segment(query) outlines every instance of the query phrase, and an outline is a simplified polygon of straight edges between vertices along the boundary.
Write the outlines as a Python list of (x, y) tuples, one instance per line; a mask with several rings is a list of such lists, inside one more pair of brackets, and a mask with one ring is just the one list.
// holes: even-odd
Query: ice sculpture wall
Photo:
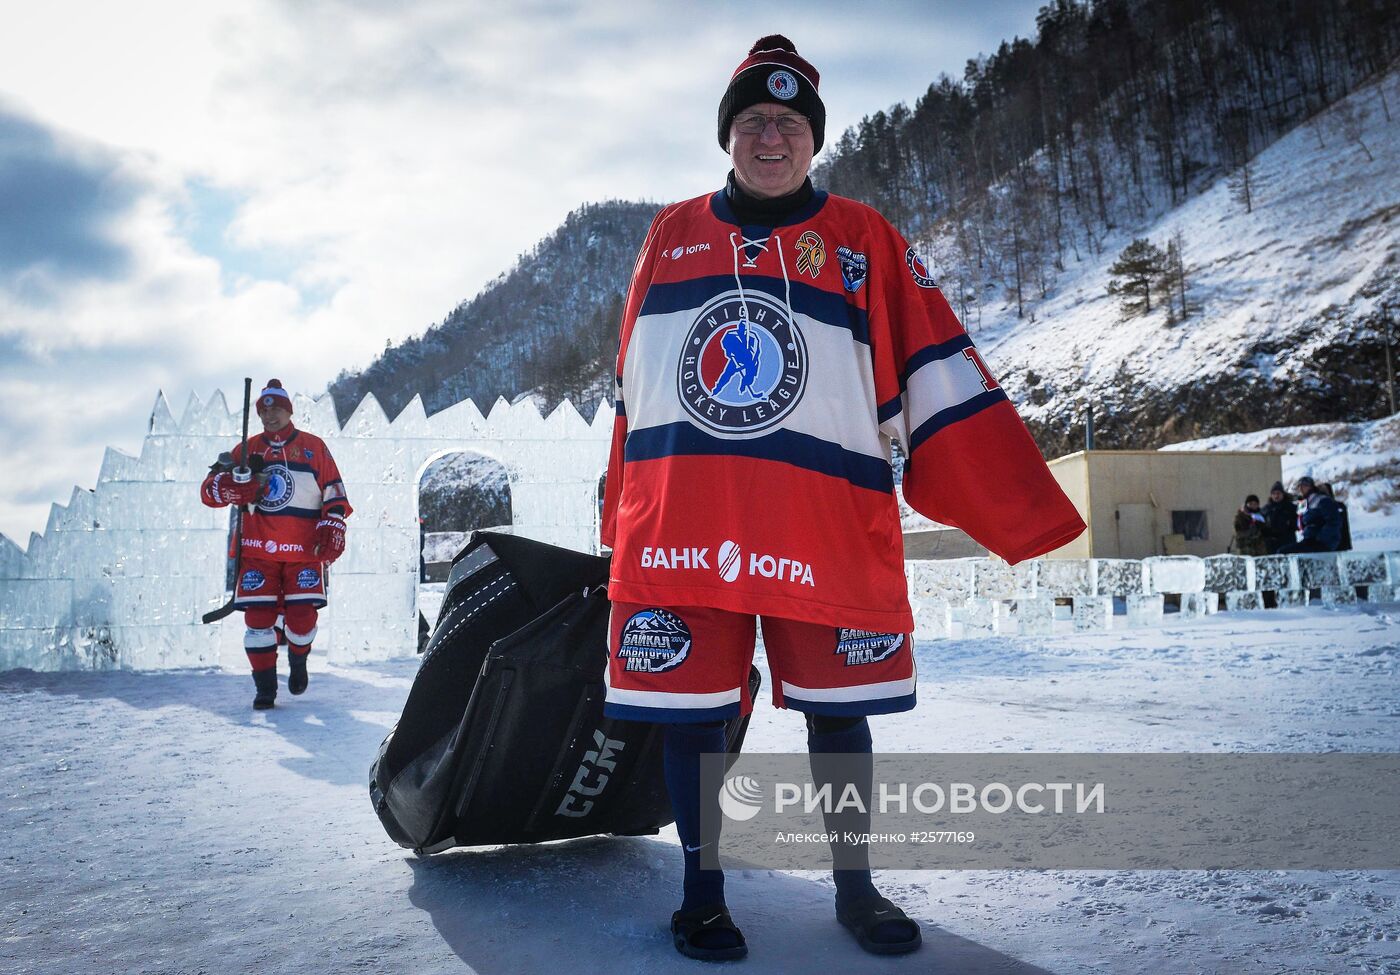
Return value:
[[(205, 626), (200, 615), (222, 603), (229, 511), (203, 507), (197, 489), (212, 459), (238, 441), (241, 418), (218, 392), (206, 403), (193, 396), (178, 422), (159, 395), (139, 458), (108, 448), (94, 490), (75, 488), (68, 505), (54, 505), (44, 534), (33, 534), (26, 553), (7, 540), (0, 544), (0, 669), (26, 667), (45, 670), (128, 667), (244, 666), (241, 616)], [(342, 428), (330, 398), (295, 398), (296, 425), (325, 439), (341, 470), (354, 506), (346, 552), (330, 572), (331, 604), (322, 616), (318, 646), (339, 663), (413, 653), (417, 646), (418, 492), (420, 475), (431, 461), (448, 453), (475, 451), (502, 463), (509, 475), (516, 532), (584, 551), (596, 547), (597, 485), (606, 464), (612, 420), (611, 406), (601, 406), (589, 424), (566, 401), (545, 419), (529, 401), (512, 406), (499, 400), (486, 417), (468, 400), (428, 418), (417, 397), (390, 423), (374, 396), (367, 395)]]
[[(0, 670), (19, 667), (49, 670), (121, 667), (150, 668), (227, 665), (244, 668), (241, 617), (205, 627), (198, 619), (223, 601), (228, 511), (203, 507), (196, 491), (211, 459), (236, 442), (241, 416), (230, 411), (221, 393), (204, 403), (193, 397), (177, 423), (160, 396), (139, 458), (108, 449), (94, 490), (75, 489), (68, 505), (54, 505), (44, 534), (32, 534), (27, 553), (0, 535)], [(613, 411), (602, 405), (588, 424), (568, 402), (543, 418), (532, 404), (498, 402), (485, 417), (470, 400), (428, 418), (417, 397), (390, 423), (373, 396), (367, 396), (342, 428), (329, 397), (295, 399), (297, 425), (326, 439), (347, 483), (353, 505), (347, 553), (331, 569), (331, 605), (323, 615), (318, 649), (339, 663), (411, 654), (417, 649), (418, 554), (417, 506), (420, 476), (430, 462), (450, 452), (475, 451), (503, 464), (510, 480), (516, 533), (589, 552), (597, 546), (597, 485), (607, 459)], [(919, 638), (1046, 634), (1068, 628), (1086, 630), (1159, 624), (1168, 605), (1186, 616), (1262, 607), (1303, 605), (1315, 596), (1326, 605), (1393, 601), (1400, 592), (1400, 553), (1359, 552), (1324, 556), (1042, 560), (1011, 567), (991, 558), (906, 563)]]
[(1169, 607), (1177, 620), (1227, 611), (1298, 607), (1315, 601), (1330, 608), (1364, 601), (1384, 604), (1400, 601), (1400, 552), (1373, 551), (1281, 556), (1163, 556), (1137, 560), (1111, 559), (1041, 559), (1011, 567), (992, 559), (907, 562), (911, 602), (915, 610), (916, 639), (969, 638), (999, 635), (1045, 635), (1066, 630), (1098, 630), (1161, 625)]

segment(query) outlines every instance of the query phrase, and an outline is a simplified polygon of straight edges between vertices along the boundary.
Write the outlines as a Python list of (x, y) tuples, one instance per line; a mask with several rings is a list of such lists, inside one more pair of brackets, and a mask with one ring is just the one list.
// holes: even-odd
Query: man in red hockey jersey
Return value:
[(278, 379), (271, 379), (259, 395), (256, 409), (264, 432), (249, 439), (246, 458), (242, 444), (233, 450), (234, 469), (216, 465), (201, 485), (201, 498), (208, 507), (249, 506), (243, 517), (241, 557), (234, 606), (245, 613), (245, 645), (256, 690), (253, 707), (260, 710), (273, 707), (277, 692), (277, 617), (281, 615), (289, 652), (288, 691), (297, 696), (308, 687), (307, 661), (316, 633), (318, 609), (326, 605), (325, 568), (344, 552), (346, 519), (352, 510), (334, 460), (322, 439), (294, 428), (292, 400)]
[[(743, 957), (748, 947), (725, 906), (723, 871), (701, 868), (700, 857), (719, 834), (702, 835), (702, 820), (719, 824), (718, 797), (699, 795), (699, 755), (724, 751), (723, 722), (750, 709), (746, 677), (761, 619), (776, 705), (805, 713), (814, 775), (821, 785), (831, 754), (869, 756), (873, 750), (866, 715), (907, 711), (916, 703), (910, 611), (890, 450), (897, 439), (908, 458), (902, 487), (911, 506), (941, 523), (957, 526), (1011, 563), (1043, 554), (1077, 537), (1085, 525), (1050, 474), (1035, 444), (913, 248), (882, 216), (867, 206), (814, 189), (807, 173), (825, 134), (818, 73), (782, 35), (760, 38), (732, 75), (719, 107), (718, 138), (734, 165), (723, 190), (666, 207), (657, 215), (637, 259), (624, 311), (617, 365), (616, 421), (605, 494), (602, 541), (613, 549), (607, 715), (665, 723), (665, 773), (685, 857), (684, 896), (670, 926), (678, 951), (707, 961)], [(866, 950), (882, 955), (912, 951), (921, 945), (920, 926), (875, 890), (865, 845), (835, 846), (836, 916)], [(828, 833), (868, 833), (870, 821), (847, 811), (827, 816)]]

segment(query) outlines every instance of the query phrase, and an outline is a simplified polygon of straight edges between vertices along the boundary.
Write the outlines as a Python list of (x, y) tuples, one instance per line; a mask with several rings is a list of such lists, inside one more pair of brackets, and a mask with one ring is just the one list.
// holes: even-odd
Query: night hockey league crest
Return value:
[(264, 487), (257, 506), (264, 514), (278, 511), (290, 504), (295, 492), (295, 485), (291, 472), (284, 464), (275, 463), (265, 468), (260, 476), (264, 481)]
[(691, 632), (683, 620), (675, 614), (662, 609), (647, 609), (633, 615), (626, 621), (621, 632), (617, 656), (628, 672), (655, 673), (675, 669), (687, 659), (692, 643)]
[(837, 643), (834, 653), (845, 656), (846, 667), (877, 662), (887, 659), (904, 644), (905, 634), (878, 633), (861, 629), (840, 627), (837, 630)]
[(703, 426), (724, 433), (751, 433), (772, 427), (790, 413), (803, 396), (808, 370), (806, 343), (782, 304), (761, 291), (745, 292), (742, 301), (737, 290), (717, 298), (701, 312), (687, 335), (678, 368), (678, 394), (688, 413)]
[(866, 253), (854, 252), (849, 246), (838, 246), (836, 253), (841, 271), (844, 289), (849, 293), (855, 294), (865, 282), (868, 272), (868, 261)]
[(776, 97), (784, 101), (789, 101), (798, 95), (798, 83), (793, 74), (785, 70), (780, 69), (770, 74), (767, 83), (769, 91)]

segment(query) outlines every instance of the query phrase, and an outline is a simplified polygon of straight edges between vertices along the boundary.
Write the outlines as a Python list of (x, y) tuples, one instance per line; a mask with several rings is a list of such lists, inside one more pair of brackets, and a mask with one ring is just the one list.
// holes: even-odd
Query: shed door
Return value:
[(1155, 523), (1155, 508), (1152, 504), (1133, 503), (1118, 505), (1115, 512), (1118, 542), (1118, 557), (1133, 559), (1148, 557), (1157, 554)]

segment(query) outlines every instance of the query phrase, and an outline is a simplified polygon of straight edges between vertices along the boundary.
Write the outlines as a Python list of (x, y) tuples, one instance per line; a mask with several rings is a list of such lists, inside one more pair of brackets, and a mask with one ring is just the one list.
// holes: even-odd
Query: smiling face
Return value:
[[(810, 124), (796, 135), (785, 135), (779, 132), (775, 124), (770, 123), (758, 134), (739, 133), (736, 123), (731, 122), (729, 137), (729, 151), (733, 162), (736, 179), (742, 189), (753, 197), (765, 199), (783, 196), (799, 189), (807, 177), (814, 153), (814, 141)], [(747, 115), (779, 116), (793, 113), (792, 107), (774, 103), (760, 103), (746, 108), (735, 118)]]
[(275, 433), (283, 429), (289, 424), (291, 417), (291, 412), (284, 407), (275, 405), (267, 405), (260, 399), (257, 406), (257, 413), (263, 424), (266, 433)]

